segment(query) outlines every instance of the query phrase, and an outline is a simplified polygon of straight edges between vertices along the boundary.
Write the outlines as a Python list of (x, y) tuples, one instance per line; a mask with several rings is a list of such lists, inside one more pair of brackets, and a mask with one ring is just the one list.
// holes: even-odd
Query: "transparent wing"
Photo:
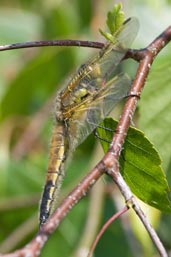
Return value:
[(137, 18), (130, 18), (124, 22), (118, 30), (113, 36), (113, 40), (111, 43), (107, 43), (92, 60), (89, 61), (80, 67), (77, 72), (70, 81), (67, 86), (62, 92), (62, 101), (64, 106), (69, 106), (73, 101), (73, 100), (77, 94), (76, 92), (80, 90), (81, 87), (87, 89), (88, 91), (99, 90), (102, 84), (104, 84), (114, 76), (113, 72), (115, 71), (116, 66), (120, 63), (131, 44), (135, 38), (138, 31), (139, 25)]
[(82, 66), (66, 88), (63, 93), (62, 100), (63, 105), (71, 114), (70, 109), (74, 107), (74, 111), (72, 111), (72, 115), (68, 118), (67, 123), (68, 134), (71, 148), (74, 148), (85, 140), (85, 139), (111, 111), (117, 103), (127, 95), (130, 87), (130, 83), (127, 76), (117, 76), (111, 79), (112, 73), (123, 58), (128, 48), (133, 41), (138, 31), (139, 24), (137, 18), (130, 18), (125, 22), (113, 36), (113, 42), (106, 45), (94, 59)]
[(100, 56), (95, 58), (94, 63), (98, 63), (99, 66), (100, 64), (102, 78), (107, 79), (110, 77), (111, 73), (115, 70), (116, 66), (120, 63), (128, 49), (131, 45), (135, 38), (138, 32), (139, 27), (139, 23), (137, 19), (133, 17), (125, 21), (119, 29), (113, 36), (113, 43), (111, 43), (107, 46), (107, 50), (105, 50), (105, 46), (100, 52), (99, 55)]
[(127, 96), (131, 84), (128, 76), (124, 75), (119, 75), (112, 79), (100, 90), (92, 96), (88, 97), (90, 98), (87, 104), (83, 104), (77, 109), (69, 120), (67, 125), (68, 129), (68, 134), (70, 143), (70, 147), (73, 149), (84, 141), (87, 137), (112, 110), (117, 103), (122, 99)]

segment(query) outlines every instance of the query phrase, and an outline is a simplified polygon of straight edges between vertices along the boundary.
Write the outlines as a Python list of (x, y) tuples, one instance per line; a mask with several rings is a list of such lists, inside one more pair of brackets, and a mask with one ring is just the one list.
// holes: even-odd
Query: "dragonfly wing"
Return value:
[(128, 92), (130, 88), (130, 81), (127, 75), (119, 75), (109, 81), (105, 86), (105, 87), (100, 90), (94, 94), (93, 99), (90, 103), (80, 106), (74, 113), (68, 122), (68, 131), (70, 146), (72, 149), (82, 143), (88, 136), (112, 110), (117, 103), (121, 100), (128, 95)]
[(108, 44), (100, 51), (98, 56), (96, 56), (93, 62), (99, 66), (100, 66), (101, 73), (101, 77), (106, 80), (107, 80), (111, 77), (112, 73), (121, 61), (134, 40), (138, 32), (139, 27), (139, 23), (137, 19), (133, 17), (127, 20), (123, 23), (119, 29), (113, 36), (113, 40), (114, 41), (109, 44)]
[(130, 46), (134, 40), (138, 32), (139, 28), (139, 22), (137, 18), (135, 17), (130, 17), (132, 18), (128, 18), (122, 25), (116, 33), (116, 35), (117, 41), (121, 43), (123, 48), (127, 48), (130, 47)]
[(88, 92), (98, 90), (108, 82), (114, 76), (114, 72), (116, 67), (121, 61), (126, 53), (128, 48), (133, 41), (138, 31), (138, 20), (135, 18), (130, 18), (122, 24), (113, 36), (112, 42), (106, 44), (93, 59), (89, 61), (83, 65), (81, 65), (77, 72), (72, 78), (69, 82), (66, 88), (62, 91), (61, 95), (61, 99), (64, 107), (67, 108), (76, 102), (80, 102)]
[[(128, 93), (130, 86), (129, 79), (125, 76), (117, 76), (112, 79), (111, 78), (116, 67), (122, 60), (128, 48), (133, 41), (138, 31), (138, 20), (135, 18), (130, 18), (124, 23), (120, 27), (113, 36), (112, 42), (106, 44), (96, 56), (93, 60), (80, 67), (79, 71), (67, 88), (63, 94), (63, 103), (70, 113), (70, 108), (75, 103), (75, 110), (67, 121), (67, 126), (71, 149), (74, 148), (85, 140), (85, 139), (111, 111), (118, 101), (124, 98)], [(84, 102), (85, 97), (88, 101)], [(76, 106), (80, 101), (80, 105)]]

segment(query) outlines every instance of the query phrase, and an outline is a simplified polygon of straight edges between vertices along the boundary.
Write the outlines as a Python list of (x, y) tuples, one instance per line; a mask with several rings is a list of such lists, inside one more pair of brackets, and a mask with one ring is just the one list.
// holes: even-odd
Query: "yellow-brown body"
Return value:
[(65, 127), (61, 122), (56, 125), (53, 130), (50, 148), (50, 152), (48, 166), (46, 179), (46, 183), (44, 189), (41, 203), (40, 208), (40, 224), (44, 223), (52, 212), (53, 212), (53, 204), (54, 200), (56, 200), (59, 189), (60, 189), (62, 180), (64, 176), (64, 163), (67, 156), (67, 152), (68, 147), (67, 146), (68, 144), (67, 139), (65, 136)]

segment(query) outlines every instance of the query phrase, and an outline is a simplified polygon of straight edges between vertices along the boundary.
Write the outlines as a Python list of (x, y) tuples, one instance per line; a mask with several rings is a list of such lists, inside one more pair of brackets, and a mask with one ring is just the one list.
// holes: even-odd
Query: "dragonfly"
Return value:
[(93, 59), (82, 65), (80, 67), (70, 80), (64, 89), (63, 89), (57, 94), (55, 108), (55, 117), (56, 123), (53, 129), (50, 150), (48, 166), (47, 170), (46, 181), (43, 192), (40, 207), (40, 213), (39, 220), (41, 225), (47, 221), (54, 211), (56, 207), (56, 203), (63, 178), (65, 174), (65, 164), (69, 154), (71, 152), (89, 136), (112, 110), (119, 101), (127, 96), (131, 85), (129, 77), (125, 74), (121, 74), (113, 76), (112, 75), (116, 68), (122, 60), (131, 44), (135, 38), (138, 31), (139, 24), (137, 18), (129, 18), (124, 22), (114, 34), (112, 41), (106, 43), (104, 47), (98, 52)]

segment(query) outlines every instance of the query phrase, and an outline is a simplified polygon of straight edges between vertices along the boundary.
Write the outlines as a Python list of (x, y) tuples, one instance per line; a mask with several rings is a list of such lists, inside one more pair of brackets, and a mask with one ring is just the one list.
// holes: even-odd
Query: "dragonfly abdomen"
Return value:
[(59, 189), (60, 189), (62, 180), (64, 176), (64, 162), (67, 156), (68, 147), (67, 146), (67, 139), (65, 136), (65, 128), (62, 123), (60, 124), (59, 124), (54, 127), (51, 141), (50, 152), (48, 167), (46, 179), (46, 183), (44, 188), (41, 202), (40, 207), (40, 224), (41, 224), (45, 223), (51, 213), (52, 213), (53, 209), (53, 205), (54, 199), (56, 199)]

